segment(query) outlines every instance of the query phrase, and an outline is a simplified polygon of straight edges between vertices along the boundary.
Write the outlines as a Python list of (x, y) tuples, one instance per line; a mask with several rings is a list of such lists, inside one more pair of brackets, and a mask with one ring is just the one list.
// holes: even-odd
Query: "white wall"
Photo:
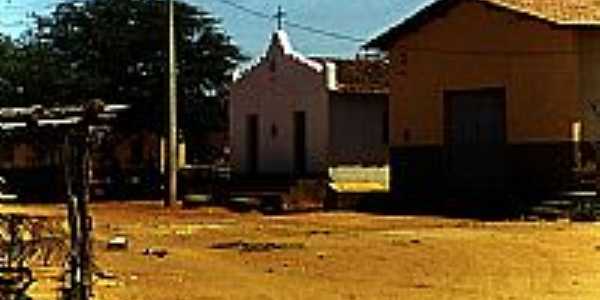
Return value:
[[(230, 109), (231, 162), (234, 173), (246, 173), (248, 166), (246, 159), (246, 119), (249, 114), (257, 114), (259, 119), (259, 157), (258, 172), (264, 174), (289, 174), (293, 172), (294, 147), (293, 115), (295, 111), (306, 111), (307, 172), (312, 173), (326, 171), (326, 152), (329, 132), (327, 119), (328, 115), (327, 94), (324, 71), (316, 68), (314, 64), (307, 64), (305, 59), (287, 49), (286, 41), (280, 41), (275, 33), (274, 39), (265, 57), (232, 85)], [(273, 125), (277, 128), (277, 135), (273, 137), (271, 129)]]

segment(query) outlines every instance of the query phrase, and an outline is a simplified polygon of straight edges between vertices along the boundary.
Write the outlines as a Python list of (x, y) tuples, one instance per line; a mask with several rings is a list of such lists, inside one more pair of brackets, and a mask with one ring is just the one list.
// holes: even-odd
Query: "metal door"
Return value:
[(505, 183), (505, 156), (506, 134), (505, 89), (500, 88), (489, 89), (460, 91), (448, 91), (444, 93), (445, 119), (445, 141), (447, 153), (447, 168), (448, 182), (451, 189), (460, 190), (502, 189)]
[(301, 175), (305, 174), (307, 169), (306, 166), (306, 115), (304, 111), (298, 111), (294, 113), (294, 170), (297, 175)]

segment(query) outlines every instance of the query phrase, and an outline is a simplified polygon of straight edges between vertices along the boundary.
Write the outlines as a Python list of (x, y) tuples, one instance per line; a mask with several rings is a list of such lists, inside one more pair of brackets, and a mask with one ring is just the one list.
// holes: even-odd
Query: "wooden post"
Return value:
[(71, 158), (71, 163), (76, 168), (71, 175), (77, 178), (76, 180), (75, 195), (70, 195), (68, 205), (68, 216), (71, 234), (70, 285), (70, 299), (75, 300), (88, 300), (91, 296), (90, 246), (89, 242), (90, 220), (87, 211), (87, 203), (90, 199), (89, 194), (90, 170), (91, 164), (90, 141), (91, 127), (85, 119), (83, 123), (75, 133), (75, 137), (68, 140), (75, 143), (69, 146), (74, 147)]

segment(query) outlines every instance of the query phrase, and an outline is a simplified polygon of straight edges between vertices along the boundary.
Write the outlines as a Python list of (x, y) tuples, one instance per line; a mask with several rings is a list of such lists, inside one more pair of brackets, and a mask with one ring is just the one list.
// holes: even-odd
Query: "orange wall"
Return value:
[[(431, 20), (417, 31), (406, 35), (395, 43), (390, 52), (392, 68), (392, 88), (390, 106), (390, 130), (392, 146), (409, 145), (438, 145), (443, 143), (443, 90), (474, 89), (493, 87), (505, 87), (507, 96), (507, 139), (511, 143), (571, 140), (571, 123), (580, 120), (579, 88), (578, 84), (579, 70), (578, 40), (576, 33), (568, 29), (558, 29), (535, 19), (477, 2), (465, 0), (456, 5), (445, 15)], [(410, 142), (404, 139), (405, 130), (410, 131)]]

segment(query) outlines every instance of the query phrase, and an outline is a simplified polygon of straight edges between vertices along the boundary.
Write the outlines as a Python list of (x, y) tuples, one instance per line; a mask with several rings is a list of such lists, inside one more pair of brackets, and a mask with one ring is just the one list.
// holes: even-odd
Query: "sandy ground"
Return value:
[[(93, 204), (95, 261), (104, 272), (114, 274), (116, 279), (97, 280), (94, 289), (97, 299), (109, 300), (166, 299), (382, 299), (600, 299), (600, 223), (539, 222), (488, 222), (430, 217), (384, 216), (355, 213), (316, 213), (269, 217), (255, 213), (237, 214), (218, 208), (183, 209), (164, 210), (158, 203), (136, 202), (127, 204), (109, 203)], [(34, 299), (56, 299), (56, 276), (60, 267), (37, 270), (40, 279), (30, 293)], [(127, 235), (130, 243), (128, 250), (108, 251), (105, 243), (114, 235)], [(39, 213), (58, 213), (65, 207), (30, 207), (9, 208)], [(169, 252), (163, 257), (142, 254), (146, 248), (165, 249)], [(213, 249), (217, 243), (233, 243), (239, 246), (228, 249)], [(2, 206), (0, 212), (10, 209)]]

